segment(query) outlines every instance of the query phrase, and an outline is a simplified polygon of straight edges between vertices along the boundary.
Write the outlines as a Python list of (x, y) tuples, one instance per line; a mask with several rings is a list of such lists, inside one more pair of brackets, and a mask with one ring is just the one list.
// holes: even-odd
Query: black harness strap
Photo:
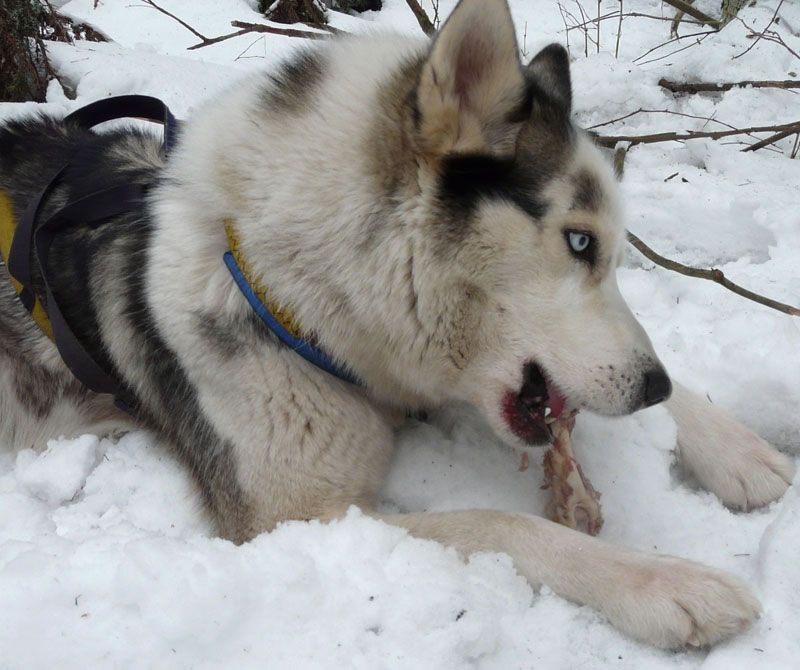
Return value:
[(78, 123), (82, 128), (89, 129), (103, 122), (125, 118), (138, 118), (162, 124), (165, 126), (164, 141), (167, 152), (174, 146), (179, 123), (162, 100), (148, 96), (136, 95), (125, 95), (100, 100), (85, 106), (73, 112), (65, 117), (65, 121)]
[[(48, 257), (51, 243), (59, 230), (74, 223), (85, 223), (97, 225), (127, 211), (144, 197), (146, 186), (135, 184), (126, 184), (101, 190), (67, 203), (42, 224), (35, 226), (42, 204), (57, 186), (69, 166), (69, 162), (57, 171), (47, 184), (32, 200), (17, 225), (8, 260), (7, 270), (22, 286), (19, 296), (28, 311), (33, 309), (36, 297), (31, 276), (31, 260), (36, 259), (44, 286), (43, 305), (52, 326), (56, 345), (62, 358), (74, 376), (93, 392), (115, 394), (117, 406), (130, 412), (130, 408), (122, 399), (123, 387), (91, 357), (70, 328), (54, 297), (48, 271)], [(175, 144), (178, 122), (163, 102), (153, 97), (131, 95), (104, 99), (77, 110), (66, 117), (65, 122), (75, 124), (86, 130), (106, 121), (125, 118), (139, 118), (164, 124), (164, 147), (168, 151)]]

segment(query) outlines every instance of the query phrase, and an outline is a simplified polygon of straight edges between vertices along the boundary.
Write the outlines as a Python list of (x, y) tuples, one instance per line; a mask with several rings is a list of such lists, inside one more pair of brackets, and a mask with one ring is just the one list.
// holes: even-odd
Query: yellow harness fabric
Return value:
[[(302, 329), (290, 309), (281, 306), (272, 299), (268, 291), (254, 276), (241, 251), (241, 247), (234, 221), (229, 218), (224, 221), (225, 229), (231, 251), (248, 282), (258, 297), (270, 311), (278, 322), (294, 337), (303, 338)], [(0, 251), (8, 273), (8, 260), (17, 226), (17, 221), (11, 200), (5, 192), (0, 191)], [(48, 338), (54, 341), (53, 329), (43, 306), (37, 297), (32, 312), (33, 318)], [(22, 285), (9, 274), (8, 276), (17, 293), (21, 293)]]
[(243, 274), (253, 291), (284, 329), (294, 337), (303, 338), (302, 330), (299, 323), (291, 310), (280, 305), (272, 299), (268, 291), (253, 274), (241, 251), (241, 244), (235, 226), (234, 219), (226, 218), (224, 224), (230, 250)]
[[(5, 192), (0, 191), (0, 251), (8, 273), (8, 260), (17, 225), (17, 220), (14, 213), (12, 202)], [(43, 306), (37, 297), (32, 312), (32, 316), (40, 328), (50, 340), (54, 342), (54, 336), (52, 326)], [(9, 278), (17, 293), (21, 293), (22, 285), (9, 274)]]

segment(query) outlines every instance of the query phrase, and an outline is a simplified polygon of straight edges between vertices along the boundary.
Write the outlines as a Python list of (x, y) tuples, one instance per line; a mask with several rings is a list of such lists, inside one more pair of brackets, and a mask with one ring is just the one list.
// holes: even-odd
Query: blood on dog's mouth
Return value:
[(508, 391), (502, 399), (502, 410), (505, 421), (514, 434), (529, 444), (542, 444), (552, 442), (553, 437), (549, 424), (563, 413), (567, 402), (552, 382), (549, 381), (540, 367), (534, 363), (528, 361), (523, 368), (523, 382), (518, 392)]

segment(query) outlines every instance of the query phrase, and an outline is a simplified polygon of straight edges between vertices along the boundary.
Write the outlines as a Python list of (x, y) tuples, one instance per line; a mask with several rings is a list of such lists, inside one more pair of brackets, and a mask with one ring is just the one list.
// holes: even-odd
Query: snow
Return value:
[[(355, 508), (339, 523), (288, 523), (240, 547), (215, 538), (187, 474), (150, 433), (134, 432), (115, 440), (91, 436), (54, 440), (36, 450), (0, 451), (0, 666), (10, 668), (158, 667), (549, 668), (795, 668), (800, 654), (800, 478), (781, 501), (750, 513), (734, 513), (684, 479), (672, 463), (676, 427), (662, 406), (614, 421), (582, 414), (575, 430), (576, 455), (602, 496), (606, 540), (686, 557), (735, 572), (749, 582), (764, 604), (764, 615), (749, 632), (709, 650), (666, 653), (632, 641), (613, 630), (596, 611), (564, 601), (546, 588), (534, 593), (503, 554), (480, 554), (462, 562), (453, 551), (365, 517)], [(776, 144), (781, 151), (742, 153), (733, 140), (639, 145), (628, 152), (623, 183), (628, 227), (661, 253), (684, 263), (720, 267), (734, 282), (796, 306), (800, 298), (800, 159), (790, 160), (793, 137)], [(673, 375), (713, 399), (787, 453), (800, 456), (800, 321), (737, 297), (714, 284), (657, 269), (632, 249), (619, 275), (623, 292)], [(642, 113), (596, 130), (610, 135), (771, 124), (798, 120), (797, 91), (743, 89), (720, 94), (676, 97), (656, 85), (661, 76), (677, 80), (791, 79), (800, 71), (800, 60), (777, 44), (762, 40), (747, 55), (731, 60), (754, 42), (738, 21), (719, 34), (673, 43), (640, 57), (669, 38), (668, 22), (627, 16), (622, 24), (619, 59), (615, 58), (617, 19), (601, 22), (601, 52), (584, 55), (583, 33), (570, 31), (577, 120), (588, 127), (644, 108), (714, 118), (715, 122), (664, 113)], [(162, 98), (183, 118), (237, 78), (272, 65), (303, 44), (302, 40), (253, 33), (188, 52), (200, 39), (151, 6), (119, 0), (74, 0), (62, 4), (64, 13), (94, 26), (114, 42), (51, 45), (49, 57), (77, 98), (72, 101), (54, 84), (43, 107), (59, 114), (108, 95), (142, 92)], [(453, 405), (422, 422), (410, 421), (398, 434), (398, 451), (379, 501), (384, 510), (438, 510), (483, 507), (541, 513), (546, 500), (537, 456), (527, 473), (472, 409)], [(159, 4), (210, 38), (232, 32), (230, 20), (259, 21), (252, 1), (160, 0)], [(549, 41), (565, 42), (564, 22), (555, 2), (512, 1), (520, 41), (529, 56)], [(334, 25), (351, 32), (376, 29), (420, 30), (403, 0), (386, 0), (384, 10), (357, 17), (335, 16)], [(784, 3), (778, 30), (794, 51), (800, 51), (800, 4)], [(741, 11), (746, 24), (763, 30), (778, 2), (768, 0)], [(627, 0), (624, 11), (671, 18), (673, 11), (656, 0)], [(12, 117), (37, 107), (0, 103), (0, 116)], [(602, 13), (615, 11), (619, 4), (603, 0)], [(455, 4), (441, 1), (442, 17)], [(705, 31), (685, 25), (681, 33)]]

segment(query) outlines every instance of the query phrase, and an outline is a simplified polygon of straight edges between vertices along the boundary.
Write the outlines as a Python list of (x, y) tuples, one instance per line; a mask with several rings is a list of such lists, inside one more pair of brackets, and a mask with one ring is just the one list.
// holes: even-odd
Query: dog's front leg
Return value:
[(678, 433), (677, 458), (681, 465), (694, 475), (702, 486), (716, 494), (725, 504), (735, 508), (747, 510), (764, 505), (782, 496), (794, 478), (796, 469), (791, 459), (774, 448), (727, 413), (703, 397), (693, 393), (678, 383), (673, 384), (673, 394), (666, 404), (677, 425)]
[(502, 551), (510, 554), (517, 568), (536, 589), (542, 583), (575, 603), (590, 605), (605, 614), (617, 628), (634, 638), (664, 648), (708, 645), (746, 629), (758, 615), (760, 606), (747, 587), (738, 577), (688, 560), (621, 548), (538, 517), (485, 510), (424, 514), (374, 515), (390, 523), (405, 527), (414, 535), (433, 539), (456, 548), (465, 555), (479, 551)]
[(745, 629), (758, 616), (759, 604), (742, 581), (733, 575), (687, 560), (621, 548), (538, 517), (485, 510), (458, 512), (390, 515), (374, 515), (388, 522), (407, 528), (413, 535), (433, 539), (456, 548), (465, 555), (478, 551), (501, 551), (510, 554), (517, 568), (535, 588), (543, 583), (571, 601), (592, 606), (604, 613), (616, 627), (634, 638), (665, 648), (708, 645)]

